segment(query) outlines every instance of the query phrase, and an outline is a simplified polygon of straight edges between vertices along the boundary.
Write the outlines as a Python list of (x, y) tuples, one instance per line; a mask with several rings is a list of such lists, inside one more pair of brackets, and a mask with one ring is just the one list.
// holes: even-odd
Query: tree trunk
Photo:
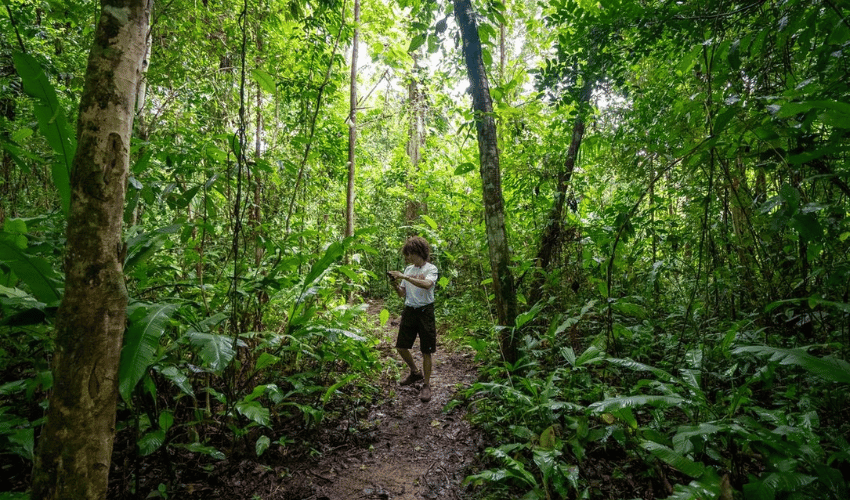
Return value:
[(530, 287), (530, 303), (535, 304), (542, 296), (542, 289), (545, 273), (551, 262), (552, 256), (560, 241), (562, 229), (562, 221), (567, 192), (585, 130), (585, 123), (584, 114), (590, 99), (594, 80), (586, 77), (579, 99), (579, 111), (574, 123), (571, 140), (566, 159), (563, 166), (558, 173), (558, 184), (557, 191), (544, 228), (536, 259), (536, 266), (539, 270)]
[[(406, 146), (406, 151), (411, 163), (411, 169), (407, 174), (407, 188), (409, 192), (415, 192), (415, 187), (411, 180), (418, 177), (421, 158), (421, 147), (424, 143), (425, 138), (424, 127), (424, 110), (425, 106), (424, 89), (420, 88), (418, 61), (419, 57), (416, 51), (410, 54), (414, 61), (414, 67), (409, 76), (408, 89), (408, 105), (409, 109), (408, 140)], [(410, 196), (405, 203), (405, 220), (410, 226), (424, 211), (424, 204), (419, 200)]]
[[(463, 50), (470, 83), (476, 120), (486, 228), (496, 308), (499, 322), (502, 326), (511, 327), (515, 324), (517, 307), (515, 283), (510, 266), (510, 254), (504, 218), (504, 206), (501, 187), (499, 157), (496, 127), (489, 87), (482, 56), (481, 44), (476, 23), (472, 17), (473, 13), (470, 0), (454, 0), (454, 12), (463, 37)], [(511, 328), (503, 328), (501, 335), (502, 350), (505, 360), (512, 363), (518, 358), (517, 341)]]
[(355, 151), (357, 131), (356, 126), (357, 102), (357, 60), (359, 36), (360, 6), (359, 0), (354, 0), (354, 30), (352, 46), (352, 54), (350, 78), (350, 104), (349, 127), (348, 170), (348, 178), (346, 212), (346, 223), (345, 236), (350, 237), (354, 235), (354, 215), (356, 158)]
[(152, 0), (101, 0), (101, 13), (87, 67), (85, 87), (80, 103), (77, 133), (79, 145), (73, 162), (71, 206), (66, 233), (65, 269), (66, 273), (65, 292), (57, 316), (56, 348), (53, 359), (54, 388), (50, 396), (47, 423), (39, 438), (39, 446), (34, 462), (32, 499), (102, 499), (106, 497), (114, 433), (118, 382), (117, 376), (128, 298), (122, 269), (126, 248), (121, 239), (122, 220), (129, 163), (130, 143), (138, 85), (145, 53), (145, 38), (148, 31)]

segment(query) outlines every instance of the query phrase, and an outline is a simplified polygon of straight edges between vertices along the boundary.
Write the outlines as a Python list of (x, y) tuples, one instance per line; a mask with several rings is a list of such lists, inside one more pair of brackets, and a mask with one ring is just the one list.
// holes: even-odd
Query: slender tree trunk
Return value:
[[(414, 61), (414, 67), (410, 75), (410, 80), (408, 84), (408, 101), (409, 111), (408, 138), (406, 150), (411, 163), (411, 170), (407, 175), (407, 187), (409, 192), (415, 192), (415, 187), (411, 180), (417, 178), (422, 155), (421, 148), (424, 143), (424, 90), (420, 88), (418, 60), (419, 55), (415, 52), (410, 54)], [(424, 210), (424, 203), (414, 197), (409, 197), (405, 205), (405, 220), (409, 223), (415, 221)]]
[(354, 232), (354, 212), (355, 190), (356, 156), (355, 152), (357, 132), (356, 126), (357, 104), (357, 61), (359, 37), (360, 0), (354, 0), (354, 30), (352, 46), (352, 54), (350, 78), (350, 104), (349, 127), (348, 170), (348, 178), (346, 212), (346, 222), (345, 237), (353, 236)]
[(499, 63), (499, 74), (500, 84), (503, 85), (506, 83), (505, 77), (506, 55), (506, 28), (504, 24), (500, 22), (499, 29), (499, 50), (500, 54)]
[[(499, 155), (496, 127), (488, 81), (485, 71), (477, 25), (472, 17), (473, 13), (470, 0), (454, 0), (454, 10), (457, 22), (461, 30), (463, 41), (463, 50), (470, 83), (476, 120), (486, 228), (496, 309), (500, 324), (507, 327), (514, 327), (517, 309), (515, 283), (510, 266), (510, 254), (504, 218), (504, 206), (501, 187)], [(517, 341), (513, 334), (512, 328), (503, 328), (501, 336), (503, 355), (508, 362), (515, 362), (518, 356)]]
[(84, 92), (81, 98), (77, 132), (79, 145), (73, 162), (71, 207), (68, 220), (65, 259), (66, 280), (65, 291), (57, 316), (56, 348), (53, 360), (54, 388), (50, 396), (47, 423), (40, 436), (34, 463), (32, 499), (104, 499), (106, 495), (114, 435), (118, 380), (117, 376), (128, 299), (122, 268), (126, 250), (121, 238), (122, 220), (129, 163), (130, 144), (136, 99), (153, 0), (101, 0), (101, 13), (88, 63)]
[(585, 130), (585, 123), (584, 114), (586, 105), (590, 100), (594, 79), (586, 78), (579, 100), (579, 112), (575, 120), (570, 144), (565, 162), (558, 174), (558, 188), (544, 228), (536, 260), (536, 265), (540, 272), (536, 274), (530, 288), (530, 303), (536, 303), (542, 296), (542, 287), (546, 270), (550, 264), (552, 257), (561, 237), (563, 215), (567, 192)]

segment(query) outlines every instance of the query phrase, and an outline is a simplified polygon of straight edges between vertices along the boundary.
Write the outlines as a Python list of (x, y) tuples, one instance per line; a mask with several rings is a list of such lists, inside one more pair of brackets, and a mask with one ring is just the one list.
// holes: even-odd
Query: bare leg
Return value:
[(423, 366), (424, 384), (426, 385), (430, 385), (430, 378), (432, 367), (432, 357), (430, 353), (422, 353), (423, 362)]
[[(414, 360), (409, 350), (402, 348), (397, 348), (398, 353), (404, 361), (409, 367), (412, 374), (419, 373), (417, 368)], [(430, 371), (430, 356), (429, 358), (428, 370)]]

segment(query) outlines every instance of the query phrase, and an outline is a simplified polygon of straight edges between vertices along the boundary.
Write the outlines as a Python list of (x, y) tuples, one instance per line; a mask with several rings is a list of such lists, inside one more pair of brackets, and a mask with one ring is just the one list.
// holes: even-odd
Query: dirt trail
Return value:
[[(438, 334), (438, 349), (434, 356), (431, 383), (433, 394), (430, 402), (422, 403), (419, 398), (420, 383), (406, 387), (399, 386), (396, 378), (385, 370), (380, 382), (386, 402), (367, 410), (357, 423), (361, 430), (351, 443), (323, 452), (316, 462), (303, 464), (278, 486), (269, 498), (321, 500), (380, 499), (405, 500), (462, 498), (462, 481), (483, 445), (482, 437), (471, 428), (462, 411), (457, 409), (444, 413), (443, 409), (459, 388), (467, 387), (477, 379), (471, 351), (449, 351)], [(382, 330), (379, 348), (384, 356), (398, 359), (394, 346), (398, 318), (394, 315)], [(380, 305), (375, 303), (370, 309), (370, 317), (377, 318)], [(412, 351), (419, 367), (421, 363), (417, 342)], [(398, 360), (400, 376), (407, 376), (406, 367)], [(351, 427), (351, 422), (342, 422), (341, 426)]]

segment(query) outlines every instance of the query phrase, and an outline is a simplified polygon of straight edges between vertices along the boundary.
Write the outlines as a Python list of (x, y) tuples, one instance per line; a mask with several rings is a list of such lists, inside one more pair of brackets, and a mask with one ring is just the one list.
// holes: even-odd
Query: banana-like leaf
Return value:
[(27, 54), (14, 52), (13, 57), (15, 67), (22, 80), (24, 92), (36, 99), (34, 112), (38, 120), (40, 130), (60, 160), (53, 166), (53, 181), (60, 195), (63, 211), (67, 217), (70, 206), (70, 174), (76, 149), (76, 141), (72, 130), (67, 121), (64, 111), (58, 101), (55, 90), (35, 58)]
[(155, 361), (160, 338), (167, 323), (178, 308), (178, 304), (154, 304), (147, 309), (146, 314), (140, 321), (134, 321), (131, 315), (129, 326), (125, 334), (124, 345), (122, 349), (119, 370), (119, 391), (124, 401), (130, 404), (133, 390)]
[(58, 303), (62, 296), (59, 290), (61, 278), (45, 259), (37, 256), (29, 255), (11, 241), (0, 237), (0, 261), (4, 262), (29, 288), (35, 298), (39, 301), (50, 305)]
[(334, 242), (329, 245), (322, 258), (312, 266), (304, 282), (305, 289), (311, 285), (337, 260), (344, 254), (344, 246), (338, 242)]
[(703, 475), (705, 467), (702, 463), (696, 462), (675, 451), (672, 449), (652, 441), (642, 441), (641, 446), (659, 459), (683, 473), (693, 478), (697, 478)]
[(311, 325), (305, 329), (310, 333), (316, 333), (323, 334), (329, 341), (334, 342), (338, 340), (340, 336), (347, 337), (357, 341), (364, 342), (367, 340), (357, 333), (347, 330), (338, 328), (327, 327), (322, 325)]
[(642, 395), (630, 396), (611, 398), (591, 404), (588, 408), (593, 412), (598, 413), (603, 413), (612, 412), (624, 408), (628, 408), (649, 405), (657, 407), (666, 407), (679, 405), (687, 401), (683, 398), (674, 396)]
[(831, 357), (820, 358), (812, 355), (801, 349), (788, 349), (765, 346), (744, 346), (733, 350), (731, 354), (752, 353), (758, 356), (769, 356), (769, 360), (784, 365), (791, 365), (798, 366), (823, 379), (829, 381), (850, 384), (850, 363), (840, 359)]
[(680, 453), (686, 453), (692, 451), (693, 447), (691, 440), (693, 438), (698, 438), (706, 441), (713, 439), (713, 435), (719, 432), (728, 430), (728, 426), (721, 427), (712, 423), (702, 423), (702, 424), (691, 426), (681, 426), (677, 429), (677, 433), (673, 436), (672, 440), (675, 450)]
[(607, 361), (612, 364), (631, 369), (636, 371), (649, 372), (653, 374), (660, 379), (667, 381), (673, 381), (677, 379), (674, 376), (663, 370), (629, 359), (611, 358), (607, 358)]

